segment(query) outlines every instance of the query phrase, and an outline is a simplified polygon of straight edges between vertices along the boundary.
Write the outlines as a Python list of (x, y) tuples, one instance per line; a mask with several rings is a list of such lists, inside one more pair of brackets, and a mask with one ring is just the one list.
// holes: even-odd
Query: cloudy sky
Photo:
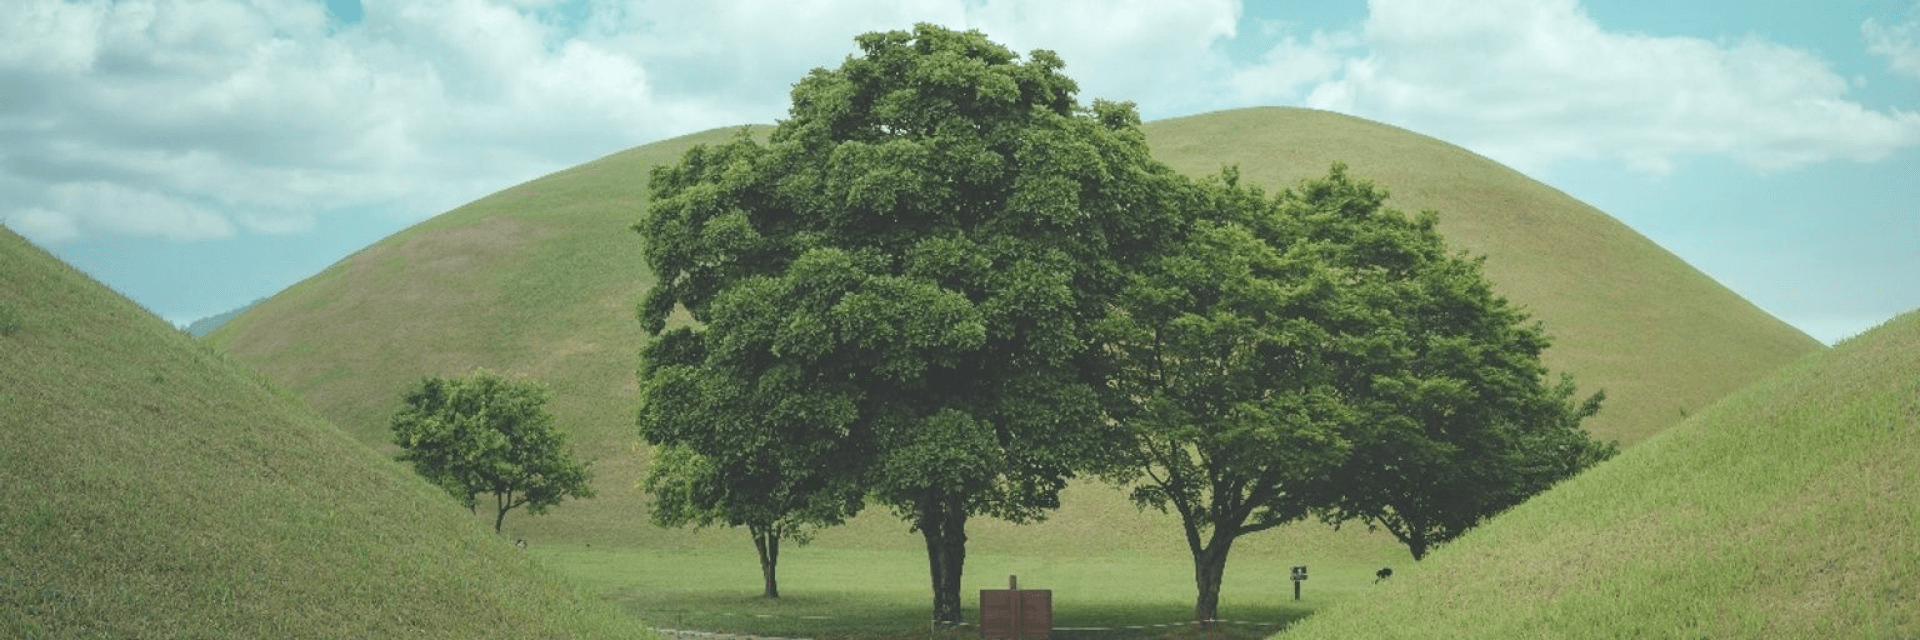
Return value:
[(167, 319), (181, 324), (271, 295), (387, 234), (495, 190), (632, 146), (718, 126), (772, 122), (785, 114), (789, 86), (811, 68), (835, 66), (854, 50), (853, 35), (929, 22), (978, 30), (1019, 51), (1055, 49), (1083, 96), (1135, 101), (1149, 120), (1252, 105), (1299, 105), (1339, 111), (1406, 127), (1488, 155), (1607, 211), (1772, 313), (1826, 342), (1857, 334), (1920, 302), (1920, 0), (1423, 0), (1141, 1), (853, 0), (823, 2), (588, 0), (9, 0), (0, 10), (0, 221)]

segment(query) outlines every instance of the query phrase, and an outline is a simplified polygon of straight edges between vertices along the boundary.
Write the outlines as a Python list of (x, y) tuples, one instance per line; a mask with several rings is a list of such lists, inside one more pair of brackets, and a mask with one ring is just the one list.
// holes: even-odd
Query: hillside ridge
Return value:
[(1814, 637), (1905, 638), (1920, 634), (1920, 483), (1920, 359), (1920, 310), (1915, 310), (1770, 375), (1632, 449), (1479, 527), (1421, 564), (1397, 570), (1393, 583), (1325, 608), (1278, 638)]
[(0, 381), (0, 483), (12, 498), (0, 514), (0, 638), (384, 638), (621, 638), (649, 636), (639, 624), (514, 550), (410, 471), (367, 448), (251, 369), (186, 334), (8, 230), (0, 231)]

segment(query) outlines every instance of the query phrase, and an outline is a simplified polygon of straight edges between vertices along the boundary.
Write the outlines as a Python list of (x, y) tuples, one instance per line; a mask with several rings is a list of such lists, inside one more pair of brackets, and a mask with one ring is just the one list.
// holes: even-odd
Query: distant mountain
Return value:
[(1324, 638), (1920, 638), (1920, 446), (1920, 312), (1909, 312), (1827, 351), (1811, 355), (1476, 529), (1418, 565), (1400, 565), (1389, 583), (1325, 608), (1279, 637), (1289, 640)]
[(203, 338), (219, 327), (248, 310), (266, 300), (266, 298), (260, 298), (235, 309), (225, 312), (193, 321), (186, 328), (187, 332), (197, 338)]
[(243, 364), (195, 340), (5, 228), (0, 228), (0, 305), (12, 320), (0, 334), (0, 483), (8, 497), (0, 513), (0, 638), (652, 638), (636, 620), (545, 570), (401, 464), (372, 451)]
[[(508, 518), (508, 531), (600, 544), (714, 544), (644, 525), (644, 503), (632, 486), (646, 464), (633, 425), (636, 353), (646, 338), (634, 318), (635, 305), (652, 280), (631, 225), (645, 213), (649, 167), (676, 160), (695, 144), (723, 142), (737, 127), (646, 144), (501, 191), (392, 235), (256, 306), (209, 336), (209, 340), (294, 392), (363, 442), (387, 448), (387, 423), (405, 385), (423, 376), (457, 374), (477, 365), (521, 373), (552, 385), (554, 414), (595, 466), (602, 497), (564, 506), (543, 518)], [(1466, 149), (1398, 128), (1340, 114), (1295, 108), (1254, 108), (1152, 122), (1143, 128), (1156, 157), (1185, 172), (1203, 175), (1237, 163), (1244, 181), (1276, 190), (1324, 173), (1335, 160), (1391, 189), (1396, 208), (1439, 210), (1443, 234), (1457, 246), (1487, 256), (1487, 272), (1502, 293), (1531, 311), (1556, 340), (1546, 357), (1551, 368), (1571, 372), (1584, 390), (1606, 389), (1608, 401), (1589, 427), (1601, 437), (1637, 443), (1788, 362), (1824, 346), (1764, 312), (1605, 213)], [(1133, 518), (1136, 511), (1123, 505), (1087, 511)], [(1045, 530), (1077, 531), (1065, 513)], [(1116, 491), (1094, 491), (1094, 500), (1125, 501)], [(1090, 528), (1104, 531), (1123, 525), (1108, 520)]]

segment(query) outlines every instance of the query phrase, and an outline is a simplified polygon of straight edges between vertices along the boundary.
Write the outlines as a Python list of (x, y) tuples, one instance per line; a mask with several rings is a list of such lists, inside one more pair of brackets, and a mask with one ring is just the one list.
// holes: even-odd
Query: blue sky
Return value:
[(1920, 57), (1920, 0), (1644, 2), (1635, 0), (1115, 1), (852, 0), (823, 2), (583, 0), (126, 0), (115, 2), (16, 0), (0, 11), (0, 221), (167, 319), (181, 324), (271, 295), (388, 234), (487, 193), (625, 148), (711, 127), (773, 121), (785, 113), (788, 87), (811, 68), (836, 65), (853, 50), (853, 35), (925, 21), (979, 30), (1017, 50), (1055, 49), (1082, 86), (1082, 96), (1135, 101), (1148, 120), (1267, 103), (1312, 106), (1388, 122), (1474, 149), (1607, 211), (1763, 308), (1826, 342), (1848, 337), (1920, 304)]

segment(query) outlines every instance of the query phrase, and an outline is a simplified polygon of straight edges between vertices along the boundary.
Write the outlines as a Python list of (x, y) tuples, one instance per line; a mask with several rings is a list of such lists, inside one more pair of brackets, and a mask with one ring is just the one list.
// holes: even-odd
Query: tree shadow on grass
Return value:
[(1056, 600), (1054, 616), (1055, 631), (1048, 637), (1055, 640), (1250, 640), (1269, 637), (1310, 614), (1314, 609), (1298, 604), (1246, 604), (1221, 607), (1222, 619), (1207, 627), (1192, 621), (1192, 602), (1138, 603), (1075, 603)]
[[(963, 608), (966, 624), (956, 628), (944, 628), (929, 624), (930, 605), (922, 594), (885, 594), (861, 592), (808, 592), (768, 602), (754, 593), (730, 592), (616, 593), (608, 598), (654, 627), (771, 638), (806, 638), (814, 640), (885, 640), (920, 638), (939, 640), (978, 640), (978, 609)], [(1192, 622), (1191, 602), (1075, 602), (1055, 595), (1053, 640), (1253, 640), (1270, 636), (1311, 613), (1313, 608), (1292, 603), (1223, 606), (1224, 618), (1209, 629)]]

